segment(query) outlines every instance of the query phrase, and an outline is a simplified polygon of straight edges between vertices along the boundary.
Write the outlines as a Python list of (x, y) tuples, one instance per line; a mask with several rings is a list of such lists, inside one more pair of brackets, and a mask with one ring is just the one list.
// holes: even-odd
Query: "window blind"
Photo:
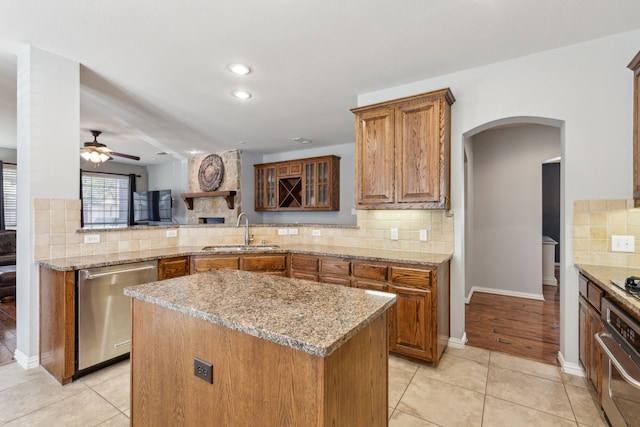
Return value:
[(17, 167), (14, 165), (9, 165), (4, 163), (2, 168), (3, 172), (3, 192), (4, 200), (5, 222), (6, 229), (17, 229)]
[(128, 225), (129, 195), (129, 181), (128, 177), (111, 176), (106, 176), (83, 171), (81, 180), (82, 192), (82, 206), (84, 226), (111, 226)]

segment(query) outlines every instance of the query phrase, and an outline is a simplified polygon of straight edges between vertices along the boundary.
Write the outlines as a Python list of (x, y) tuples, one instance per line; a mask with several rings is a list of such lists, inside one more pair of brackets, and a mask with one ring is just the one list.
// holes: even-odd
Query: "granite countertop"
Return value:
[(292, 252), (296, 253), (313, 254), (323, 256), (345, 256), (373, 261), (388, 262), (405, 262), (428, 266), (437, 266), (449, 260), (452, 255), (448, 254), (385, 250), (369, 248), (341, 247), (337, 246), (296, 244), (298, 245), (279, 245), (274, 249), (265, 249), (258, 245), (251, 245), (249, 250), (238, 251), (228, 250), (230, 251), (220, 250), (215, 251), (205, 250), (199, 246), (189, 246), (111, 253), (89, 256), (58, 258), (35, 260), (38, 264), (55, 270), (66, 271), (100, 267), (126, 263), (182, 256), (235, 254), (239, 255), (263, 253), (267, 254)]
[(186, 314), (206, 321), (315, 355), (324, 357), (330, 354), (395, 303), (396, 297), (392, 294), (327, 284), (319, 284), (307, 281), (236, 270), (219, 270), (125, 288), (125, 294), (131, 297)]
[(628, 276), (636, 276), (640, 277), (640, 268), (617, 267), (583, 264), (577, 264), (577, 266), (584, 275), (606, 291), (608, 297), (614, 301), (630, 314), (640, 321), (640, 300), (634, 297), (627, 292), (612, 284), (609, 280), (620, 280), (624, 281)]

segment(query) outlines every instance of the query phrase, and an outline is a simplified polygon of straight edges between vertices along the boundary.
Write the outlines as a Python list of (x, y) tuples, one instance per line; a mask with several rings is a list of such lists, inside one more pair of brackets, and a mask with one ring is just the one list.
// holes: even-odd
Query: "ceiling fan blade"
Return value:
[(110, 151), (108, 154), (112, 156), (116, 156), (125, 158), (138, 161), (140, 160), (140, 157), (138, 156), (131, 155)]

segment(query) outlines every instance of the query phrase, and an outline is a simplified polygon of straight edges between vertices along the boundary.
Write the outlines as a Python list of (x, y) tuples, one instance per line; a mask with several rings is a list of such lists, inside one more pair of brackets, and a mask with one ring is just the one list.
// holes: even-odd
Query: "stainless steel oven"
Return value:
[(606, 416), (613, 427), (625, 426), (640, 427), (640, 323), (633, 319), (611, 301), (603, 297), (601, 315), (604, 325), (604, 331), (594, 336), (602, 349), (602, 367), (603, 371), (602, 386), (602, 405)]

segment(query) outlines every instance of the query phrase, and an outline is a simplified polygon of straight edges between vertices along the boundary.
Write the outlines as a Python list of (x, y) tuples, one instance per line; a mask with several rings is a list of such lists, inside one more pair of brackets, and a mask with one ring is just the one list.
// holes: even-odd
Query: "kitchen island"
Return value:
[[(341, 425), (356, 426), (387, 426), (388, 410), (388, 351), (387, 310), (395, 303), (395, 295), (235, 270), (218, 270), (127, 288), (124, 292), (132, 298), (131, 405), (131, 425), (218, 426), (294, 425), (315, 426)], [(195, 375), (212, 373), (210, 379)]]

